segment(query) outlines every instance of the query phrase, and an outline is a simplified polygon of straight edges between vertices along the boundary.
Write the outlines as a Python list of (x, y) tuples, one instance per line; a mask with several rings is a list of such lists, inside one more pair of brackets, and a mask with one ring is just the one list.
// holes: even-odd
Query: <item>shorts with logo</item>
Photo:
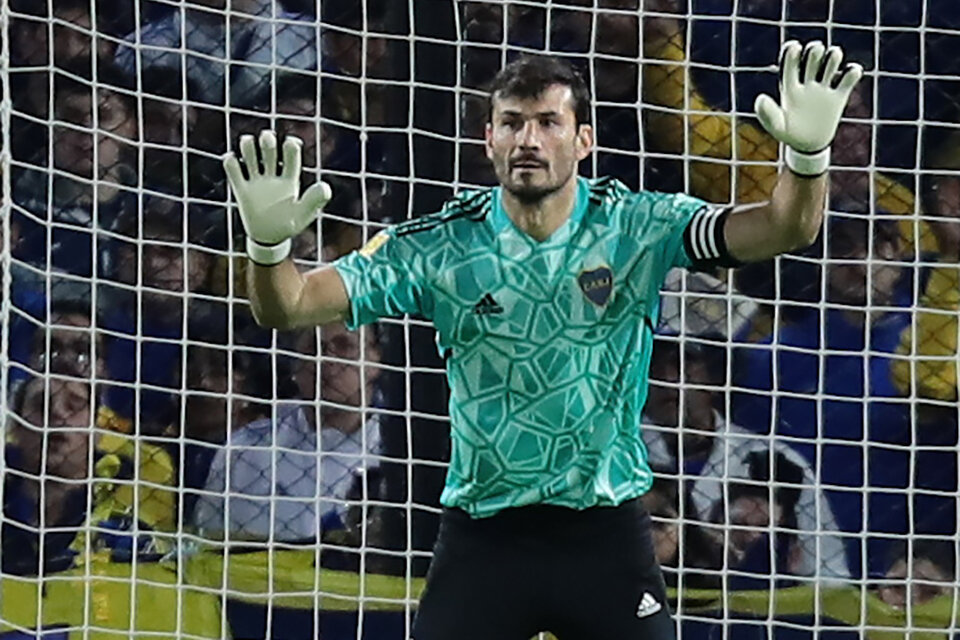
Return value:
[(663, 578), (654, 554), (649, 516), (638, 498), (614, 507), (597, 507), (581, 510), (542, 505), (508, 509), (488, 518), (474, 519), (460, 509), (445, 509), (425, 588), (413, 626), (412, 640), (527, 640), (540, 631), (550, 631), (560, 640), (675, 640), (676, 632), (668, 608)]

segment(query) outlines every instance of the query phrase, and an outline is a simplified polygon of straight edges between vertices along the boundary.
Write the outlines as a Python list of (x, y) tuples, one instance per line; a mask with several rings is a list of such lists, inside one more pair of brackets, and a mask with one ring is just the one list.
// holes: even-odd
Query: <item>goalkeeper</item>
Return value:
[(649, 519), (637, 498), (651, 487), (652, 477), (639, 431), (660, 288), (667, 270), (677, 265), (700, 270), (762, 260), (809, 245), (818, 236), (825, 202), (829, 148), (849, 95), (863, 72), (857, 64), (843, 64), (840, 48), (786, 42), (780, 56), (780, 102), (762, 95), (754, 106), (762, 125), (785, 146), (785, 165), (769, 202), (745, 208), (719, 208), (685, 195), (630, 191), (614, 179), (579, 179), (577, 164), (591, 154), (594, 139), (588, 90), (573, 68), (555, 58), (525, 58), (507, 65), (494, 80), (484, 138), (500, 186), (458, 194), (440, 212), (396, 225), (374, 236), (362, 249), (302, 276), (288, 257), (292, 237), (311, 224), (332, 193), (321, 181), (299, 195), (300, 143), (287, 137), (279, 173), (277, 140), (270, 130), (259, 134), (259, 146), (251, 135), (240, 138), (241, 161), (231, 154), (223, 162), (247, 233), (250, 299), (254, 315), (261, 325), (282, 329), (344, 321), (353, 328), (385, 316), (417, 314), (434, 322), (451, 389), (451, 459), (441, 502), (445, 507), (430, 569), (412, 633), (414, 640), (484, 639), (524, 640), (545, 629), (564, 639), (674, 638), (662, 577), (652, 549)]

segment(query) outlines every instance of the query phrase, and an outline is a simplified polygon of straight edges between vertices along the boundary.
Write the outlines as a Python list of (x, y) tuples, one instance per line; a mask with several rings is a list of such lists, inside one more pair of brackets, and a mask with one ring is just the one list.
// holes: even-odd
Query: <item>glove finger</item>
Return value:
[(822, 42), (818, 41), (812, 41), (805, 46), (801, 55), (800, 70), (800, 83), (806, 83), (814, 80), (820, 67), (824, 54), (825, 48)]
[(276, 134), (271, 130), (266, 129), (260, 132), (259, 141), (265, 176), (277, 176), (277, 141)]
[(839, 68), (843, 58), (843, 52), (841, 48), (837, 46), (832, 46), (827, 49), (816, 80), (831, 87), (833, 79)]
[(234, 153), (230, 152), (223, 159), (223, 165), (228, 181), (232, 190), (236, 195), (244, 181), (241, 165)]
[(308, 188), (301, 199), (301, 201), (305, 208), (313, 210), (320, 210), (327, 204), (332, 197), (332, 189), (327, 183), (321, 180)]
[(840, 74), (837, 80), (837, 88), (846, 99), (848, 99), (854, 88), (863, 76), (863, 67), (857, 63), (848, 63)]
[(785, 130), (785, 116), (782, 109), (773, 98), (766, 94), (762, 94), (757, 97), (754, 107), (755, 112), (762, 126), (772, 135), (780, 141)]
[(301, 159), (302, 140), (295, 136), (289, 135), (285, 137), (283, 145), (283, 163), (282, 176), (285, 178), (295, 178), (299, 176), (301, 169)]
[(253, 136), (248, 134), (241, 136), (239, 143), (240, 153), (242, 159), (247, 168), (248, 174), (251, 178), (260, 174), (256, 146)]
[(298, 231), (304, 228), (316, 217), (319, 212), (332, 197), (332, 190), (329, 185), (322, 181), (319, 181), (307, 189), (300, 201), (298, 209), (299, 218), (297, 222)]
[(802, 48), (799, 42), (795, 40), (785, 42), (781, 49), (779, 72), (780, 76), (779, 81), (782, 93), (799, 87), (799, 60)]

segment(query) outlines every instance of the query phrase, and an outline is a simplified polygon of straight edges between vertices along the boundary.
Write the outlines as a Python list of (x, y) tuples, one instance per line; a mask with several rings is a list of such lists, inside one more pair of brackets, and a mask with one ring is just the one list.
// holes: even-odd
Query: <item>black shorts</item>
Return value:
[(674, 640), (676, 633), (668, 608), (663, 578), (654, 554), (649, 517), (638, 498), (616, 507), (595, 507), (583, 511), (551, 506), (533, 506), (506, 510), (490, 518), (475, 520), (459, 509), (444, 510), (425, 589), (413, 626), (412, 640), (527, 640), (540, 631), (550, 631), (560, 640)]

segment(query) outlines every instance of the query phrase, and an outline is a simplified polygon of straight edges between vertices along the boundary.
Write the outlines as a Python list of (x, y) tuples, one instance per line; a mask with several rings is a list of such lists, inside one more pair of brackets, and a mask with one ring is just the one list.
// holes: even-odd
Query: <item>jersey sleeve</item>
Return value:
[(659, 250), (664, 276), (672, 267), (682, 267), (695, 270), (707, 270), (716, 267), (734, 267), (740, 264), (728, 252), (724, 238), (723, 228), (732, 208), (714, 205), (685, 194), (672, 194), (659, 203), (659, 219), (664, 228)]
[(425, 283), (423, 251), (409, 236), (398, 235), (396, 228), (389, 228), (377, 234), (363, 247), (335, 261), (333, 265), (343, 280), (350, 302), (350, 315), (346, 322), (347, 327), (352, 330), (385, 317), (394, 317), (410, 314), (430, 317), (429, 295)]

